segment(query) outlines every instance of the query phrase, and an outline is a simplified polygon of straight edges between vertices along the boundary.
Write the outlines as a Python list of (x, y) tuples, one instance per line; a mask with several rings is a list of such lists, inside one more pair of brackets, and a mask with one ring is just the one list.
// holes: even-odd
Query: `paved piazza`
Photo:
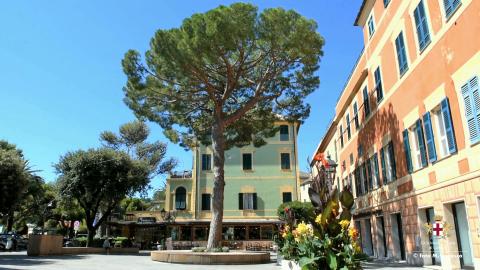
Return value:
[[(33, 269), (38, 270), (57, 269), (61, 270), (65, 269), (72, 270), (132, 270), (136, 269), (153, 270), (164, 269), (185, 270), (200, 269), (198, 270), (223, 269), (244, 269), (253, 270), (257, 269), (274, 270), (279, 270), (282, 268), (273, 263), (254, 265), (218, 265), (214, 266), (194, 265), (172, 264), (156, 262), (150, 260), (149, 253), (146, 252), (139, 255), (90, 255), (64, 256), (34, 257), (27, 257), (25, 252), (0, 252), (0, 269), (19, 269), (26, 270)], [(364, 269), (423, 269), (421, 268), (407, 268), (400, 264), (393, 265), (389, 265), (381, 263), (371, 263), (365, 265)]]

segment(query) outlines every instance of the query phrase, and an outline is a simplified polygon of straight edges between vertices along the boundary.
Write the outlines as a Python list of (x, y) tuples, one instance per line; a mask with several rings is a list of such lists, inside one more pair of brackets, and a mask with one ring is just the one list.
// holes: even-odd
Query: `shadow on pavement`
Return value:
[(6, 253), (2, 252), (0, 255), (0, 269), (10, 269), (4, 267), (9, 266), (27, 266), (44, 265), (53, 264), (55, 259), (70, 260), (74, 260), (83, 259), (87, 256), (83, 255), (77, 255), (55, 256), (27, 256), (26, 252), (20, 252)]

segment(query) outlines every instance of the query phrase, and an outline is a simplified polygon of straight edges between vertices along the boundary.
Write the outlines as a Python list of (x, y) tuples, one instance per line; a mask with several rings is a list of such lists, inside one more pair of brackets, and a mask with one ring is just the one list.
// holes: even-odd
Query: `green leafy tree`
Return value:
[(45, 181), (39, 176), (32, 174), (28, 179), (27, 185), (22, 195), (21, 201), (18, 206), (15, 213), (15, 227), (19, 230), (24, 231), (27, 223), (39, 225), (43, 228), (45, 221), (51, 218), (53, 206), (56, 200), (56, 193), (52, 184), (45, 183)]
[(161, 188), (161, 189), (156, 190), (153, 195), (153, 201), (164, 201), (166, 197), (166, 192), (165, 188)]
[(144, 189), (149, 182), (150, 167), (148, 163), (144, 161), (131, 159), (126, 153), (109, 149), (102, 148), (100, 149), (91, 149), (87, 151), (80, 150), (68, 153), (60, 159), (59, 163), (55, 165), (56, 170), (59, 175), (58, 181), (59, 191), (64, 200), (75, 199), (85, 212), (85, 217), (88, 233), (87, 247), (91, 245), (95, 231), (103, 223), (113, 210), (127, 195), (131, 195)]
[(145, 162), (149, 165), (150, 171), (149, 177), (152, 178), (158, 175), (169, 172), (176, 166), (177, 162), (174, 158), (166, 159), (167, 148), (167, 144), (159, 141), (156, 141), (152, 143), (147, 142), (150, 132), (148, 127), (143, 121), (133, 121), (120, 126), (118, 134), (110, 131), (101, 132), (100, 139), (105, 147), (111, 148), (117, 150), (125, 151), (131, 158)]
[(7, 219), (7, 230), (11, 231), (13, 226), (14, 216), (14, 212), (22, 200), (23, 194), (29, 183), (29, 179), (31, 176), (28, 166), (28, 162), (24, 158), (21, 150), (17, 149), (16, 146), (7, 142), (2, 140), (0, 143), (0, 216)]
[(138, 52), (130, 49), (121, 63), (128, 80), (124, 88), (126, 104), (140, 117), (156, 122), (164, 129), (164, 134), (172, 141), (186, 147), (193, 147), (199, 143), (212, 146), (214, 179), (212, 217), (207, 247), (210, 249), (219, 246), (222, 233), (224, 190), (224, 151), (233, 146), (241, 147), (252, 143), (257, 147), (266, 144), (264, 138), (272, 136), (278, 131), (273, 122), (280, 118), (291, 121), (301, 121), (308, 116), (310, 107), (303, 100), (319, 86), (319, 79), (316, 74), (324, 42), (322, 37), (316, 32), (317, 26), (314, 21), (305, 18), (294, 11), (277, 8), (266, 9), (259, 13), (257, 7), (250, 4), (238, 3), (228, 6), (221, 6), (205, 13), (195, 14), (185, 19), (180, 27), (167, 30), (158, 30), (152, 39), (144, 61)]

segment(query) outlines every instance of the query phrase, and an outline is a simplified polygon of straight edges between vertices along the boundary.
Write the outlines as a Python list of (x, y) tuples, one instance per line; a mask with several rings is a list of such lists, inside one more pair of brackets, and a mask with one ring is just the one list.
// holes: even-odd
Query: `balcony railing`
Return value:
[(183, 178), (185, 179), (192, 178), (192, 171), (186, 170), (184, 171), (177, 171), (173, 172), (170, 174), (170, 178)]

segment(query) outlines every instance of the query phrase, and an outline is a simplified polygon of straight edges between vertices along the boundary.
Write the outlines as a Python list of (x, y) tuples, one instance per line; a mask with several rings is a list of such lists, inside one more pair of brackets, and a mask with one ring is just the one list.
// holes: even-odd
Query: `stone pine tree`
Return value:
[(195, 14), (185, 19), (180, 27), (167, 30), (158, 30), (152, 39), (144, 60), (137, 51), (129, 50), (121, 63), (128, 80), (124, 88), (126, 104), (141, 118), (146, 118), (159, 124), (164, 130), (165, 135), (172, 141), (188, 148), (200, 143), (212, 146), (214, 179), (212, 217), (207, 247), (210, 249), (219, 245), (222, 233), (224, 189), (224, 151), (231, 147), (252, 144), (257, 147), (265, 144), (264, 138), (273, 136), (277, 131), (273, 121), (280, 119), (301, 121), (308, 116), (310, 107), (303, 99), (318, 87), (320, 78), (316, 75), (324, 41), (320, 34), (316, 32), (317, 26), (314, 21), (305, 18), (294, 11), (277, 8), (266, 9), (260, 12), (251, 4), (238, 3), (228, 6), (221, 6), (205, 13)]

